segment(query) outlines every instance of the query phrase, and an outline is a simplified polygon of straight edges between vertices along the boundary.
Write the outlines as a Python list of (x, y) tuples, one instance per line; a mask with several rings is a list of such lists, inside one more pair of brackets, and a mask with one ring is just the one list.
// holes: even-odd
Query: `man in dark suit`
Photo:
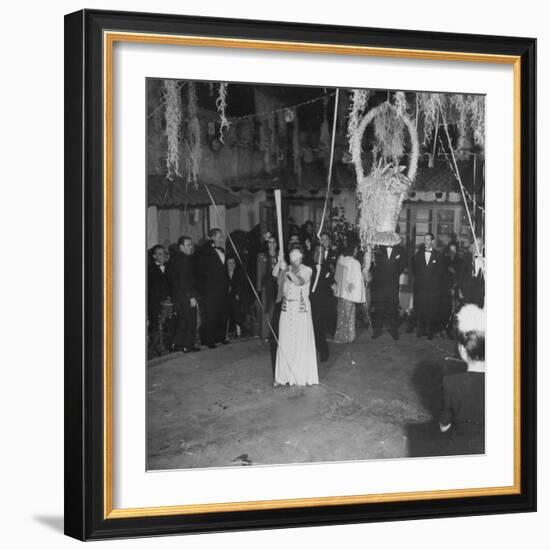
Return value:
[(384, 319), (394, 341), (398, 339), (399, 278), (408, 265), (405, 251), (401, 244), (393, 246), (379, 246), (374, 249), (370, 272), (372, 277), (371, 286), (371, 302), (373, 331), (372, 338), (378, 338), (382, 333)]
[[(314, 283), (317, 277), (317, 271), (319, 266), (316, 260), (312, 269), (311, 290), (310, 299), (312, 311), (312, 318), (316, 347), (319, 353), (319, 358), (322, 363), (328, 360), (329, 350), (326, 336), (327, 336), (326, 302), (329, 291), (333, 290), (327, 287), (328, 281), (333, 280), (332, 274), (327, 270), (326, 266), (321, 263), (320, 273), (318, 283), (314, 290)], [(318, 247), (316, 254), (320, 254), (320, 247)]]
[[(320, 292), (319, 297), (322, 312), (325, 322), (325, 329), (328, 336), (332, 337), (336, 329), (337, 317), (337, 299), (334, 295), (332, 287), (334, 283), (334, 277), (336, 269), (336, 265), (339, 255), (337, 251), (333, 249), (330, 236), (327, 232), (323, 232), (320, 236), (320, 245), (317, 252), (321, 255), (321, 271), (319, 279)], [(319, 263), (316, 255), (316, 259), (315, 264)]]
[(171, 343), (173, 330), (173, 313), (169, 280), (168, 279), (166, 262), (169, 257), (163, 245), (156, 245), (151, 250), (148, 266), (147, 287), (148, 344), (148, 353), (155, 355), (162, 355), (168, 351)]
[(217, 343), (228, 344), (226, 336), (228, 313), (228, 297), (229, 289), (228, 276), (225, 261), (224, 239), (221, 229), (213, 228), (208, 232), (208, 240), (201, 248), (197, 256), (197, 265), (196, 278), (201, 298), (200, 308), (201, 314), (201, 325), (199, 331), (202, 343), (213, 349)]
[(443, 275), (444, 264), (442, 256), (433, 246), (434, 236), (432, 233), (427, 233), (424, 238), (424, 246), (416, 253), (413, 264), (414, 272), (414, 304), (417, 320), (417, 336), (420, 337), (426, 334), (428, 339), (432, 339), (439, 320), (439, 304), (441, 296), (441, 290)]
[(172, 348), (179, 351), (188, 352), (200, 351), (195, 345), (197, 322), (197, 305), (198, 293), (196, 289), (193, 267), (193, 245), (190, 237), (184, 235), (178, 239), (178, 249), (171, 257), (167, 269), (171, 292), (171, 296), (174, 302), (177, 317)]
[(157, 330), (160, 315), (162, 311), (162, 303), (170, 297), (170, 286), (166, 270), (167, 253), (163, 246), (159, 244), (151, 248), (151, 255), (148, 267), (148, 274), (147, 283), (148, 291), (147, 296), (149, 325), (151, 330)]

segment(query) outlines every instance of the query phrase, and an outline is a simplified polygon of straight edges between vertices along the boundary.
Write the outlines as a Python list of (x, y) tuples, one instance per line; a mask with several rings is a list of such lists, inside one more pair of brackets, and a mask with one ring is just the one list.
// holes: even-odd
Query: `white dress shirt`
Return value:
[(433, 249), (429, 249), (431, 250), (425, 250), (425, 259), (426, 265), (428, 265), (430, 261), (431, 257), (432, 252), (433, 254)]
[(225, 265), (225, 254), (223, 251), (216, 247), (214, 247), (223, 265), (224, 263)]

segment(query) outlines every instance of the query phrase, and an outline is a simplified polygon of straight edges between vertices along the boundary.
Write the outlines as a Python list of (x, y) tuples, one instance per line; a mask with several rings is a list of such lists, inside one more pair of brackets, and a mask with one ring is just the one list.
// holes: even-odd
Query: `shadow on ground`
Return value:
[(59, 533), (64, 533), (64, 520), (63, 516), (34, 516), (33, 519), (37, 522)]
[(461, 437), (452, 430), (441, 434), (438, 421), (440, 415), (442, 402), (442, 380), (444, 375), (466, 371), (466, 364), (460, 361), (440, 361), (421, 360), (416, 365), (411, 377), (411, 382), (416, 391), (424, 409), (428, 412), (430, 420), (422, 423), (410, 423), (405, 426), (405, 431), (408, 444), (408, 456), (417, 457), (452, 456), (456, 455), (477, 454), (483, 451), (483, 443), (474, 441), (467, 437)]

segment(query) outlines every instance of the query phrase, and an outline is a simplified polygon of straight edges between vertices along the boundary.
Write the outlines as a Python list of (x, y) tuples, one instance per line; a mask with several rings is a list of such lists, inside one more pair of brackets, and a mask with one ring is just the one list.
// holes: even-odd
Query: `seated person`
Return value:
[(443, 376), (443, 404), (439, 424), (441, 432), (448, 432), (450, 445), (449, 454), (478, 454), (484, 452), (485, 444), (484, 440), (485, 410), (485, 328), (486, 324), (485, 311), (472, 304), (468, 304), (460, 310), (457, 317), (458, 325), (458, 349), (460, 356), (467, 365), (467, 371)]

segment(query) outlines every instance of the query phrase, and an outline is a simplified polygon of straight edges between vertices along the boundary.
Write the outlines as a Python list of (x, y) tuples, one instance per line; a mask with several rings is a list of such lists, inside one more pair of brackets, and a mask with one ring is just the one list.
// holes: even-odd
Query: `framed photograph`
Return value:
[(536, 507), (536, 275), (535, 39), (84, 10), (65, 17), (65, 534), (82, 540), (534, 511)]

